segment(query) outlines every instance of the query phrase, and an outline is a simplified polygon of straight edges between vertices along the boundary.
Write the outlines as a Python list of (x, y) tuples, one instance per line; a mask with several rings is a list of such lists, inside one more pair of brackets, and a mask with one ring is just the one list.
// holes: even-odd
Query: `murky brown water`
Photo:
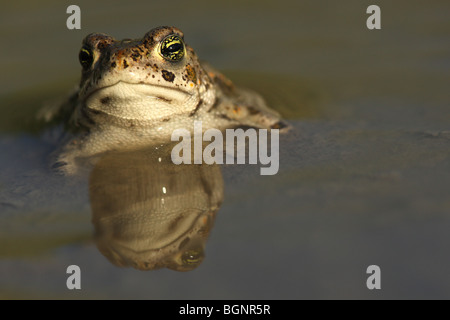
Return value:
[[(52, 0), (41, 4), (7, 4), (0, 13), (0, 33), (7, 50), (0, 51), (0, 232), (0, 298), (146, 298), (173, 299), (222, 298), (248, 299), (347, 298), (450, 298), (450, 259), (448, 253), (450, 222), (450, 26), (448, 1), (376, 1), (382, 11), (382, 30), (370, 31), (365, 27), (366, 9), (372, 2), (356, 1), (282, 1), (263, 3), (259, 1), (215, 3), (205, 1), (160, 3), (138, 2), (79, 3), (82, 11), (82, 31), (68, 31), (65, 26), (67, 4)], [(137, 194), (124, 183), (119, 191), (110, 189), (99, 195), (93, 186), (105, 183), (105, 166), (89, 177), (68, 180), (48, 173), (46, 155), (53, 149), (32, 121), (35, 112), (44, 102), (61, 96), (77, 83), (79, 74), (77, 56), (82, 37), (91, 32), (106, 32), (118, 38), (139, 37), (157, 25), (176, 25), (184, 31), (187, 41), (201, 57), (226, 73), (236, 82), (259, 90), (291, 123), (294, 129), (280, 139), (280, 172), (274, 176), (259, 176), (259, 166), (235, 165), (184, 173), (185, 179), (171, 180), (171, 169), (157, 174), (146, 168), (136, 169), (137, 177), (155, 176), (156, 181), (171, 181), (180, 198), (172, 198), (169, 213), (180, 212), (180, 203), (191, 208), (194, 215), (182, 214), (180, 226), (203, 224), (198, 230), (210, 232), (203, 261), (194, 271), (180, 273), (173, 270), (141, 271), (130, 268), (118, 268), (100, 253), (99, 244), (99, 229), (91, 223), (92, 215), (109, 211), (105, 203), (113, 203), (115, 193), (130, 192), (130, 196), (117, 204), (126, 212), (137, 212), (133, 202), (162, 213), (157, 202), (139, 200), (161, 182), (147, 185), (145, 179), (139, 180), (143, 194)], [(80, 266), (82, 273), (82, 291), (73, 292), (66, 289), (66, 267), (72, 264)], [(382, 268), (382, 290), (374, 292), (366, 288), (366, 268), (374, 263)], [(158, 220), (162, 227), (153, 231), (152, 245), (170, 241), (160, 228), (170, 228), (165, 220)], [(209, 206), (221, 202), (210, 190), (223, 190), (223, 201), (215, 217)], [(136, 215), (124, 237), (132, 243), (133, 226), (147, 220)], [(174, 252), (157, 261), (180, 261)], [(148, 245), (145, 239), (139, 238), (134, 245)], [(198, 241), (195, 248), (204, 248)]]

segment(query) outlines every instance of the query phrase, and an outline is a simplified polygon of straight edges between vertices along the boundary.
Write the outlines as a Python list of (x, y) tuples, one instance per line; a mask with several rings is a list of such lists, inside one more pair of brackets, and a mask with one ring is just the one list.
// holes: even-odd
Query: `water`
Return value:
[[(160, 3), (136, 2), (95, 3), (81, 2), (82, 31), (70, 31), (65, 28), (67, 4), (51, 1), (41, 4), (7, 4), (1, 14), (0, 31), (8, 50), (1, 50), (0, 132), (0, 298), (156, 298), (161, 299), (242, 298), (448, 298), (450, 294), (450, 259), (448, 255), (450, 199), (450, 94), (450, 41), (449, 2), (402, 1), (376, 1), (382, 11), (382, 31), (368, 31), (365, 24), (368, 1), (306, 1), (209, 3), (205, 1)], [(274, 176), (259, 176), (259, 166), (241, 165), (220, 166), (206, 181), (216, 181), (213, 190), (223, 189), (223, 199), (205, 246), (205, 259), (192, 272), (177, 272), (164, 268), (153, 272), (116, 267), (98, 250), (93, 215), (92, 174), (72, 179), (52, 175), (48, 169), (46, 156), (54, 146), (44, 138), (32, 120), (36, 111), (47, 101), (61, 97), (77, 83), (79, 74), (77, 55), (82, 38), (90, 32), (106, 32), (118, 38), (139, 37), (157, 25), (176, 25), (184, 31), (187, 41), (201, 57), (226, 73), (233, 80), (263, 93), (272, 106), (283, 114), (294, 128), (280, 140), (280, 172)], [(66, 290), (66, 267), (72, 264), (80, 266), (82, 273), (82, 291)], [(383, 288), (379, 291), (368, 291), (366, 268), (374, 264), (381, 267)], [(192, 187), (176, 181), (177, 190), (203, 190), (200, 183)], [(200, 196), (202, 210), (207, 211), (207, 197)]]

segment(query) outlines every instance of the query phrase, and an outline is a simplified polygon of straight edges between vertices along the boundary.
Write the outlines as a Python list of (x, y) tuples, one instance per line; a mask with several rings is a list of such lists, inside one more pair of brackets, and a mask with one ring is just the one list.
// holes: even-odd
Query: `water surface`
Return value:
[[(0, 298), (49, 298), (260, 299), (337, 298), (448, 298), (450, 294), (450, 259), (448, 252), (450, 221), (450, 98), (448, 87), (450, 80), (450, 4), (446, 1), (376, 1), (382, 10), (382, 31), (368, 31), (365, 25), (365, 11), (370, 1), (282, 1), (263, 3), (259, 1), (215, 3), (205, 1), (160, 3), (142, 1), (97, 3), (79, 2), (82, 12), (82, 31), (68, 31), (65, 26), (67, 4), (55, 1), (6, 4), (1, 13), (0, 32), (8, 50), (0, 51), (0, 155)], [(35, 113), (43, 104), (61, 97), (77, 83), (79, 75), (77, 56), (82, 37), (91, 32), (106, 32), (118, 38), (139, 37), (157, 25), (175, 25), (184, 31), (187, 41), (201, 57), (223, 71), (235, 82), (258, 90), (292, 124), (292, 130), (280, 138), (280, 172), (274, 176), (260, 176), (258, 165), (223, 165), (213, 175), (223, 177), (223, 199), (205, 245), (205, 257), (194, 271), (178, 272), (164, 268), (152, 272), (117, 267), (97, 248), (93, 215), (92, 174), (69, 179), (52, 174), (48, 167), (48, 154), (54, 149), (53, 139), (33, 121)], [(181, 196), (188, 189), (199, 190), (200, 201), (197, 207), (207, 212), (207, 181), (217, 181), (210, 176), (197, 184), (198, 172), (186, 174), (193, 187), (175, 181)], [(66, 267), (72, 264), (80, 266), (82, 273), (82, 290), (75, 292), (66, 289)], [(366, 268), (374, 263), (382, 269), (382, 290), (374, 292), (366, 288)]]

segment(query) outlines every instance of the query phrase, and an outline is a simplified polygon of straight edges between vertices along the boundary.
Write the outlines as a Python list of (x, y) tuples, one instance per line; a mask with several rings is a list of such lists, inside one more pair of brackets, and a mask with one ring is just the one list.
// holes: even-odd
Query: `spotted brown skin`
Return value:
[(197, 77), (195, 69), (188, 64), (186, 67), (186, 78), (191, 81), (195, 83), (196, 81), (197, 83)]
[[(167, 37), (175, 35), (184, 40), (184, 35), (179, 29), (172, 27), (159, 27), (148, 32), (142, 39), (134, 40), (117, 40), (108, 35), (96, 33), (88, 35), (84, 40), (82, 47), (92, 51), (94, 58), (94, 62), (90, 68), (83, 69), (80, 87), (80, 97), (87, 95), (97, 88), (109, 85), (121, 78), (133, 83), (158, 83), (171, 82), (176, 87), (196, 87), (200, 85), (201, 81), (210, 82), (209, 78), (202, 69), (197, 57), (192, 49), (186, 46), (186, 57), (181, 61), (168, 61), (158, 54), (158, 45)], [(120, 73), (124, 77), (117, 77)], [(138, 76), (129, 76), (133, 74)]]
[[(84, 123), (83, 117), (91, 115), (93, 110), (123, 119), (141, 121), (147, 126), (149, 122), (167, 121), (178, 116), (192, 117), (197, 115), (208, 113), (207, 117), (211, 123), (210, 127), (222, 128), (242, 125), (260, 127), (270, 127), (279, 121), (279, 116), (267, 107), (263, 99), (255, 93), (235, 87), (231, 81), (208, 65), (200, 63), (195, 51), (185, 43), (183, 32), (175, 27), (158, 27), (146, 33), (142, 39), (117, 40), (110, 36), (98, 33), (88, 35), (83, 41), (80, 57), (88, 52), (92, 55), (85, 58), (86, 62), (80, 58), (82, 66), (82, 76), (78, 96), (79, 108), (90, 109), (79, 112), (78, 122)], [(162, 89), (140, 95), (144, 97), (154, 96), (153, 108), (147, 103), (144, 108), (132, 110), (131, 105), (141, 105), (134, 100), (126, 101), (125, 95), (130, 94), (129, 90), (122, 85), (117, 86), (116, 90), (101, 90), (120, 84), (139, 84)], [(176, 91), (186, 96), (173, 95)], [(90, 119), (89, 123), (96, 122), (96, 119)], [(172, 92), (163, 89), (171, 88)]]
[(169, 82), (173, 82), (175, 78), (175, 76), (172, 72), (165, 70), (161, 70), (163, 79)]
[(100, 33), (90, 34), (83, 40), (79, 55), (82, 72), (79, 88), (59, 109), (54, 108), (43, 116), (47, 119), (62, 119), (73, 133), (80, 135), (63, 147), (57, 162), (65, 163), (66, 172), (71, 172), (70, 168), (78, 157), (89, 157), (108, 150), (136, 147), (169, 140), (174, 129), (185, 128), (192, 130), (194, 121), (202, 121), (203, 131), (212, 128), (222, 129), (234, 127), (279, 128), (284, 127), (279, 115), (268, 107), (260, 95), (252, 91), (235, 86), (229, 79), (206, 63), (200, 61), (195, 52), (184, 40), (184, 33), (176, 27), (158, 27), (148, 32), (140, 39), (117, 40), (108, 35)]

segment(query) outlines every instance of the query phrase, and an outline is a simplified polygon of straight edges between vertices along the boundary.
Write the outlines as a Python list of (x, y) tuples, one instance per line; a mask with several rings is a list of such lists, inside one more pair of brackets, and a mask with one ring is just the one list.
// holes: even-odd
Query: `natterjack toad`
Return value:
[(201, 120), (204, 131), (210, 128), (222, 129), (242, 126), (260, 128), (277, 128), (284, 127), (278, 114), (269, 108), (261, 96), (252, 91), (234, 86), (232, 82), (207, 64), (200, 62), (193, 49), (185, 43), (183, 33), (175, 27), (158, 27), (145, 34), (142, 39), (130, 40), (116, 40), (110, 36), (98, 33), (90, 34), (84, 39), (79, 55), (79, 60), (82, 67), (82, 76), (79, 88), (60, 108), (48, 112), (46, 119), (55, 117), (64, 119), (71, 132), (77, 132), (76, 138), (70, 138), (59, 155), (57, 161), (58, 166), (64, 167), (63, 171), (70, 173), (78, 158), (88, 157), (109, 150), (140, 146), (169, 140), (173, 130), (184, 127), (191, 128), (194, 121)]

